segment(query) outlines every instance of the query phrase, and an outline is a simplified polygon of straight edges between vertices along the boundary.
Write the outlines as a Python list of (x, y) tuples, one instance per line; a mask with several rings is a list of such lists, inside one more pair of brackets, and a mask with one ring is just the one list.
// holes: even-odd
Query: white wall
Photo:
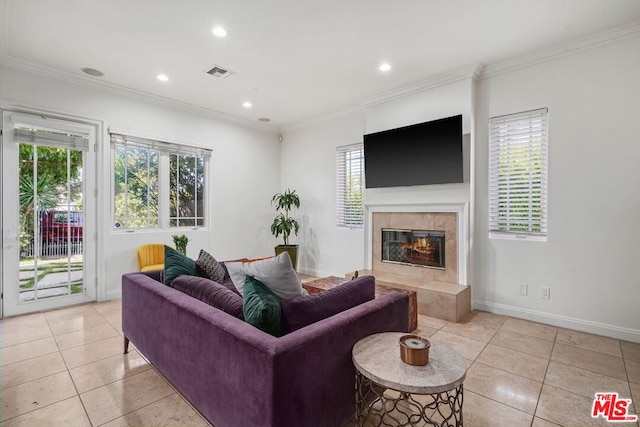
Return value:
[[(471, 86), (469, 79), (421, 92), (392, 101), (368, 107), (360, 113), (330, 120), (301, 129), (285, 132), (282, 146), (282, 188), (293, 187), (301, 196), (302, 208), (300, 214), (303, 220), (297, 241), (300, 245), (299, 271), (320, 276), (331, 275), (341, 276), (350, 271), (365, 268), (365, 238), (362, 230), (351, 230), (336, 227), (336, 147), (362, 142), (364, 134), (390, 129), (456, 115), (463, 114), (463, 132), (470, 132)], [(469, 183), (460, 184), (372, 189), (365, 191), (365, 204), (393, 204), (463, 202), (469, 202)], [(465, 154), (469, 151), (465, 145)], [(465, 168), (466, 176), (469, 168)]]
[[(276, 134), (246, 127), (117, 95), (109, 92), (81, 86), (7, 67), (0, 67), (0, 100), (4, 106), (35, 108), (53, 113), (73, 115), (101, 122), (103, 132), (99, 141), (98, 170), (99, 198), (98, 202), (99, 240), (98, 279), (106, 285), (99, 298), (119, 296), (120, 278), (123, 273), (137, 270), (136, 249), (141, 244), (155, 242), (172, 244), (171, 234), (185, 234), (189, 237), (188, 256), (195, 258), (202, 247), (219, 259), (261, 256), (272, 254), (275, 241), (269, 231), (272, 209), (269, 203), (273, 194), (280, 189), (280, 152)], [(211, 201), (210, 227), (196, 231), (191, 230), (147, 231), (124, 233), (113, 229), (111, 221), (111, 179), (109, 138), (107, 133), (109, 126), (172, 141), (182, 141), (213, 148), (207, 194)]]
[(336, 147), (350, 144), (361, 143), (364, 132), (364, 116), (359, 113), (300, 130), (285, 133), (281, 144), (282, 172), (282, 188), (294, 188), (301, 197), (301, 209), (297, 216), (302, 222), (299, 236), (291, 241), (300, 244), (298, 268), (301, 272), (320, 276), (335, 275), (341, 276), (348, 271), (364, 268), (364, 240), (362, 230), (340, 228), (336, 226)]
[[(474, 306), (480, 308), (633, 340), (640, 341), (640, 277), (637, 272), (640, 232), (640, 144), (637, 127), (640, 101), (640, 37), (580, 53), (524, 69), (480, 80), (477, 94), (475, 240), (472, 256), (473, 262)], [(547, 243), (488, 239), (486, 231), (488, 206), (487, 187), (487, 122), (489, 117), (532, 109), (549, 107), (549, 206)], [(551, 287), (551, 300), (543, 300), (538, 297), (541, 286)], [(529, 284), (529, 297), (518, 296), (518, 288), (521, 283)]]
[[(640, 108), (640, 38), (634, 38), (476, 81), (463, 81), (367, 108), (361, 113), (286, 132), (282, 146), (282, 187), (297, 188), (303, 197), (306, 236), (301, 236), (302, 270), (312, 274), (343, 274), (364, 263), (363, 232), (339, 230), (335, 225), (335, 147), (361, 141), (362, 134), (462, 113), (465, 133), (471, 131), (472, 189), (469, 184), (366, 190), (366, 204), (434, 203), (470, 201), (472, 208), (470, 274), (468, 282), (472, 286), (473, 306), (477, 308), (640, 342), (640, 277), (636, 271), (640, 231), (640, 145), (635, 126)], [(548, 106), (550, 113), (549, 214), (549, 237), (546, 243), (487, 239), (487, 124), (489, 117), (532, 109)], [(551, 300), (539, 300), (539, 289), (543, 285), (551, 288)], [(529, 284), (529, 297), (518, 296), (520, 283)]]

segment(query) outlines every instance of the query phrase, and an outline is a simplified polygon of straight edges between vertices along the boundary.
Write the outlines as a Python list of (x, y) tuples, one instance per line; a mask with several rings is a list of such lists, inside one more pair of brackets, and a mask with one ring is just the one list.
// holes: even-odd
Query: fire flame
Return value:
[(419, 237), (414, 239), (414, 243), (409, 243), (403, 244), (403, 248), (412, 250), (421, 253), (429, 255), (432, 251), (432, 246), (426, 237)]

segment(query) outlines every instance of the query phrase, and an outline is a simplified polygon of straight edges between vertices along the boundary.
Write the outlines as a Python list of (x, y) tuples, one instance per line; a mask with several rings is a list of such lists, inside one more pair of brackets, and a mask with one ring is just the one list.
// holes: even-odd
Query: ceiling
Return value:
[[(384, 0), (134, 0), (0, 0), (0, 61), (9, 65), (75, 76), (81, 81), (93, 80), (111, 87), (122, 88), (254, 123), (262, 116), (271, 119), (269, 127), (277, 128), (310, 120), (329, 113), (357, 107), (363, 101), (450, 71), (477, 64), (490, 64), (614, 28), (640, 21), (640, 0)], [(227, 79), (217, 79), (204, 73), (216, 64), (237, 73)], [(89, 77), (80, 71), (85, 66), (103, 71), (104, 77)], [(214, 26), (222, 26), (228, 31), (225, 38), (215, 37), (211, 31)], [(386, 60), (393, 68), (388, 73), (380, 72), (377, 67)], [(169, 82), (160, 82), (155, 78), (160, 73), (167, 74)], [(249, 109), (242, 107), (249, 100), (253, 106)]]

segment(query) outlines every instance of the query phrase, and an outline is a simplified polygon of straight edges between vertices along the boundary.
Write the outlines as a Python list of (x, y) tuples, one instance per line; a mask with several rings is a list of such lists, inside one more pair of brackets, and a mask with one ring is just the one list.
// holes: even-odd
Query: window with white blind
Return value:
[(489, 225), (490, 237), (523, 238), (545, 240), (547, 235), (547, 172), (548, 150), (548, 108), (491, 118), (489, 122)]
[(336, 153), (336, 210), (337, 225), (341, 227), (354, 228), (362, 228), (364, 215), (364, 152), (363, 143), (338, 147)]
[(211, 154), (209, 150), (113, 133), (111, 137), (113, 156), (114, 185), (113, 190), (113, 227), (122, 229), (173, 227), (200, 227), (205, 225), (205, 176), (206, 163)]

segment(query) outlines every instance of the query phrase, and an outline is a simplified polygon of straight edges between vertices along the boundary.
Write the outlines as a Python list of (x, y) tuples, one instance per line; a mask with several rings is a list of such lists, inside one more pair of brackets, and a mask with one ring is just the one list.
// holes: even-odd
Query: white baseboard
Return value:
[(475, 309), (500, 314), (551, 325), (605, 336), (640, 343), (640, 330), (623, 327), (564, 316), (518, 307), (503, 304), (476, 300), (472, 300), (472, 307)]
[(119, 288), (118, 290), (114, 290), (106, 291), (106, 300), (119, 299), (120, 299), (122, 295), (122, 292)]

